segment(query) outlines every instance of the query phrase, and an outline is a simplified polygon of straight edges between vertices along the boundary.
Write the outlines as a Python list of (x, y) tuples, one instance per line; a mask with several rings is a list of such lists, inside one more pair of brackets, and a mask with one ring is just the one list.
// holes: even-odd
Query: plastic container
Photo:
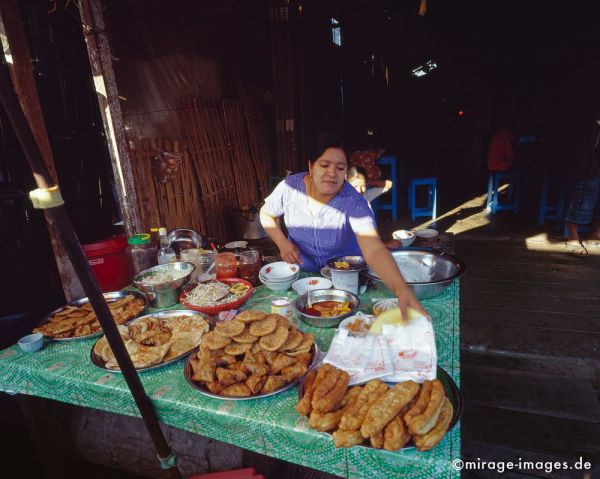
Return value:
[(128, 267), (128, 273), (130, 278), (142, 271), (148, 269), (157, 264), (156, 255), (157, 255), (157, 251), (156, 247), (152, 245), (150, 234), (137, 234), (127, 239), (128, 244), (126, 248), (126, 255)]
[(127, 243), (125, 237), (120, 236), (105, 239), (92, 243), (82, 245), (83, 250), (102, 290), (106, 292), (119, 290), (129, 284), (129, 277), (127, 269), (126, 251)]

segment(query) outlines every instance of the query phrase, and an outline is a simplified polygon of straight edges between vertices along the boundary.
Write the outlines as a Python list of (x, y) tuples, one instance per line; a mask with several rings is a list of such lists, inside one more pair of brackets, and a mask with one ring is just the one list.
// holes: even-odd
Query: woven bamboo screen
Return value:
[[(232, 238), (233, 233), (229, 220), (231, 210), (243, 206), (251, 206), (262, 200), (267, 193), (267, 182), (271, 166), (271, 159), (268, 124), (259, 108), (254, 108), (252, 102), (240, 88), (240, 99), (226, 99), (218, 101), (203, 101), (196, 99), (187, 99), (180, 113), (186, 127), (181, 139), (144, 139), (132, 141), (131, 158), (143, 227), (147, 232), (151, 227), (164, 226), (169, 230), (176, 228), (191, 228), (207, 236), (222, 239)], [(159, 180), (157, 150), (182, 153), (182, 161), (174, 178), (164, 183)]]

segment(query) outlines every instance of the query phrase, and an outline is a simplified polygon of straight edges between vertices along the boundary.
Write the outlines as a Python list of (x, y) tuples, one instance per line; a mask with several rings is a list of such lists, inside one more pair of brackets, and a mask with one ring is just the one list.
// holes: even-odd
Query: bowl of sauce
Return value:
[(295, 315), (308, 324), (317, 327), (337, 327), (342, 320), (351, 315), (359, 307), (360, 302), (357, 296), (349, 292), (336, 289), (324, 289), (322, 290), (314, 290), (298, 296), (292, 305)]

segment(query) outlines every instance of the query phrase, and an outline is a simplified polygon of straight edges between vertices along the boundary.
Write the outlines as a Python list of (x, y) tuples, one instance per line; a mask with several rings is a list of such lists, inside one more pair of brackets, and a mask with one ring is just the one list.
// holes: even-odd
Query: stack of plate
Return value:
[(289, 289), (294, 282), (298, 279), (300, 270), (298, 265), (288, 263), (286, 262), (280, 261), (278, 262), (270, 263), (262, 267), (259, 273), (259, 279), (266, 287), (274, 291), (284, 291)]

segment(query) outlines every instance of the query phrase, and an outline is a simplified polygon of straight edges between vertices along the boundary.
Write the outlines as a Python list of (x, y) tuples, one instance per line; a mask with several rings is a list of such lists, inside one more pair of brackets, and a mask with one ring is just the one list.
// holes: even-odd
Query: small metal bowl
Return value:
[[(176, 262), (156, 266), (148, 269), (141, 272), (133, 278), (133, 282), (136, 287), (145, 294), (152, 307), (157, 308), (165, 308), (177, 304), (179, 296), (181, 292), (182, 286), (188, 282), (195, 267), (192, 263), (184, 262)], [(144, 278), (158, 272), (176, 272), (183, 275), (174, 280), (156, 284), (149, 284), (144, 282)]]
[[(342, 320), (353, 314), (360, 304), (360, 301), (356, 295), (346, 291), (335, 289), (323, 289), (321, 290), (314, 290), (302, 295), (298, 296), (292, 304), (293, 309), (300, 319), (310, 325), (317, 327), (337, 327)], [(306, 305), (309, 294), (310, 300), (312, 304), (322, 301), (329, 301), (350, 302), (351, 311), (342, 315), (331, 317), (313, 316), (302, 311)]]
[(168, 233), (167, 238), (170, 247), (174, 249), (175, 253), (179, 255), (182, 250), (193, 248), (202, 248), (205, 244), (201, 235), (195, 231), (190, 229), (176, 229)]

